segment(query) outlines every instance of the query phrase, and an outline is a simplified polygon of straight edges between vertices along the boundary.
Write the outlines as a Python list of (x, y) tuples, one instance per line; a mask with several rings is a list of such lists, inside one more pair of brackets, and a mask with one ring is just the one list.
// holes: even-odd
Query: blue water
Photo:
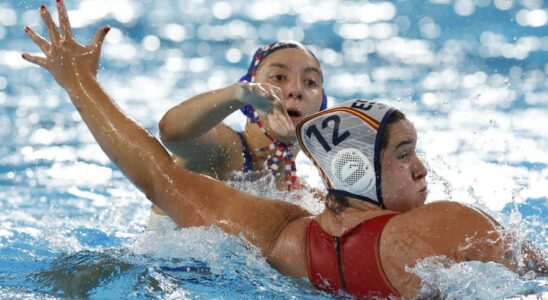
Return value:
[[(541, 0), (459, 0), (343, 2), (331, 1), (129, 1), (67, 1), (76, 38), (87, 43), (99, 25), (113, 25), (103, 48), (99, 78), (107, 91), (127, 113), (157, 136), (157, 123), (168, 108), (199, 92), (228, 85), (240, 77), (255, 47), (277, 39), (295, 39), (311, 46), (323, 65), (326, 91), (331, 103), (355, 97), (387, 101), (406, 112), (419, 131), (419, 149), (429, 169), (430, 194), (427, 200), (453, 199), (485, 209), (522, 240), (528, 239), (546, 255), (548, 215), (548, 81), (546, 8)], [(39, 1), (1, 1), (0, 6), (0, 232), (0, 299), (108, 298), (167, 298), (214, 299), (331, 298), (312, 289), (307, 280), (295, 280), (279, 275), (246, 241), (226, 235), (215, 228), (167, 229), (160, 232), (145, 232), (150, 205), (100, 150), (65, 95), (47, 73), (20, 59), (21, 52), (38, 52), (38, 48), (27, 39), (22, 28), (27, 25), (44, 32), (38, 13)], [(438, 291), (447, 299), (540, 298), (548, 296), (547, 277), (519, 276), (496, 265), (470, 262), (445, 267), (436, 257), (411, 269), (425, 281), (422, 297)], [(320, 181), (309, 162), (299, 156), (299, 172), (311, 185), (320, 186)], [(231, 183), (247, 191), (284, 199), (289, 197), (268, 188)], [(313, 212), (321, 211), (321, 204), (306, 195), (299, 203)], [(236, 128), (241, 127), (242, 116), (233, 116), (226, 121)]]

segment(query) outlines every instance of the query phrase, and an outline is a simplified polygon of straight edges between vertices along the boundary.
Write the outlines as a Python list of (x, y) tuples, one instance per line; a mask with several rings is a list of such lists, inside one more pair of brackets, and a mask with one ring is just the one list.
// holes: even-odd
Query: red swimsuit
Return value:
[(307, 232), (308, 248), (308, 275), (311, 282), (317, 289), (333, 293), (340, 291), (359, 297), (368, 297), (377, 296), (386, 297), (390, 295), (398, 296), (398, 292), (391, 286), (384, 273), (380, 264), (379, 249), (379, 239), (385, 225), (395, 214), (387, 214), (364, 221), (346, 232), (340, 237), (331, 236), (324, 232), (317, 222), (313, 220), (309, 223)]

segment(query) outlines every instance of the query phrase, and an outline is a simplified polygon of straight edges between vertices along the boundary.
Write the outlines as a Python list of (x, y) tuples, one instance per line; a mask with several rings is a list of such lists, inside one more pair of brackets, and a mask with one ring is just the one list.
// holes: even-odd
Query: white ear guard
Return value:
[(351, 100), (340, 103), (336, 106), (312, 115), (302, 120), (297, 126), (297, 135), (300, 145), (304, 152), (313, 162), (318, 169), (325, 184), (331, 192), (357, 198), (383, 207), (380, 184), (381, 175), (380, 164), (380, 152), (382, 132), (385, 122), (394, 110), (392, 107), (380, 103), (363, 100)]

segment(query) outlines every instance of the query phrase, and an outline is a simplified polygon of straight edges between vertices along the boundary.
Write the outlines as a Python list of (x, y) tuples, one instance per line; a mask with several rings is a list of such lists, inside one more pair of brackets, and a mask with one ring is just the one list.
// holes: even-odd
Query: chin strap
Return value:
[[(293, 157), (291, 150), (293, 146), (293, 143), (288, 144), (278, 141), (268, 134), (259, 118), (259, 115), (253, 107), (251, 110), (252, 114), (248, 114), (248, 119), (250, 123), (257, 124), (263, 133), (272, 143), (267, 146), (255, 150), (259, 152), (268, 152), (267, 165), (268, 169), (272, 172), (273, 175), (277, 176), (281, 174), (282, 170), (279, 169), (283, 168), (285, 175), (288, 191), (290, 191), (297, 180), (295, 159)], [(273, 156), (271, 153), (275, 151)]]

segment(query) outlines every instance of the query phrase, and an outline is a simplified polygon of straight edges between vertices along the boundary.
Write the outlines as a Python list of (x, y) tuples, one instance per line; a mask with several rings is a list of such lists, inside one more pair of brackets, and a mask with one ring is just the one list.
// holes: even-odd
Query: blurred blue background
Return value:
[[(87, 0), (66, 2), (76, 38), (87, 44), (98, 27), (109, 23), (112, 27), (103, 47), (99, 80), (122, 109), (157, 136), (157, 123), (168, 108), (195, 94), (234, 83), (244, 72), (255, 48), (278, 39), (297, 40), (311, 47), (321, 62), (330, 104), (356, 97), (385, 101), (403, 110), (417, 126), (421, 155), (429, 167), (429, 201), (455, 199), (487, 210), (508, 228), (546, 252), (548, 181), (548, 49), (547, 10), (543, 0), (318, 1), (174, 1)], [(287, 298), (328, 297), (309, 288), (308, 283), (286, 278), (271, 269), (257, 253), (243, 250), (242, 242), (212, 229), (169, 230), (156, 236), (144, 232), (149, 206), (144, 196), (137, 192), (100, 150), (67, 97), (46, 72), (21, 59), (21, 52), (36, 53), (40, 50), (24, 34), (25, 25), (47, 36), (39, 15), (40, 1), (1, 1), (0, 14), (0, 298), (92, 297), (139, 298)], [(438, 277), (431, 284), (447, 298), (504, 298), (534, 294), (542, 298), (547, 292), (546, 278), (520, 278), (488, 266), (466, 265), (475, 271), (464, 274), (458, 267), (442, 274), (431, 264), (423, 268)], [(312, 185), (322, 185), (310, 162), (299, 156), (299, 174)], [(302, 205), (315, 212), (322, 207), (312, 199), (304, 198)], [(236, 114), (226, 120), (232, 127), (241, 127), (243, 117)], [(164, 268), (169, 264), (188, 267), (185, 273)], [(53, 1), (45, 3), (57, 18)]]

